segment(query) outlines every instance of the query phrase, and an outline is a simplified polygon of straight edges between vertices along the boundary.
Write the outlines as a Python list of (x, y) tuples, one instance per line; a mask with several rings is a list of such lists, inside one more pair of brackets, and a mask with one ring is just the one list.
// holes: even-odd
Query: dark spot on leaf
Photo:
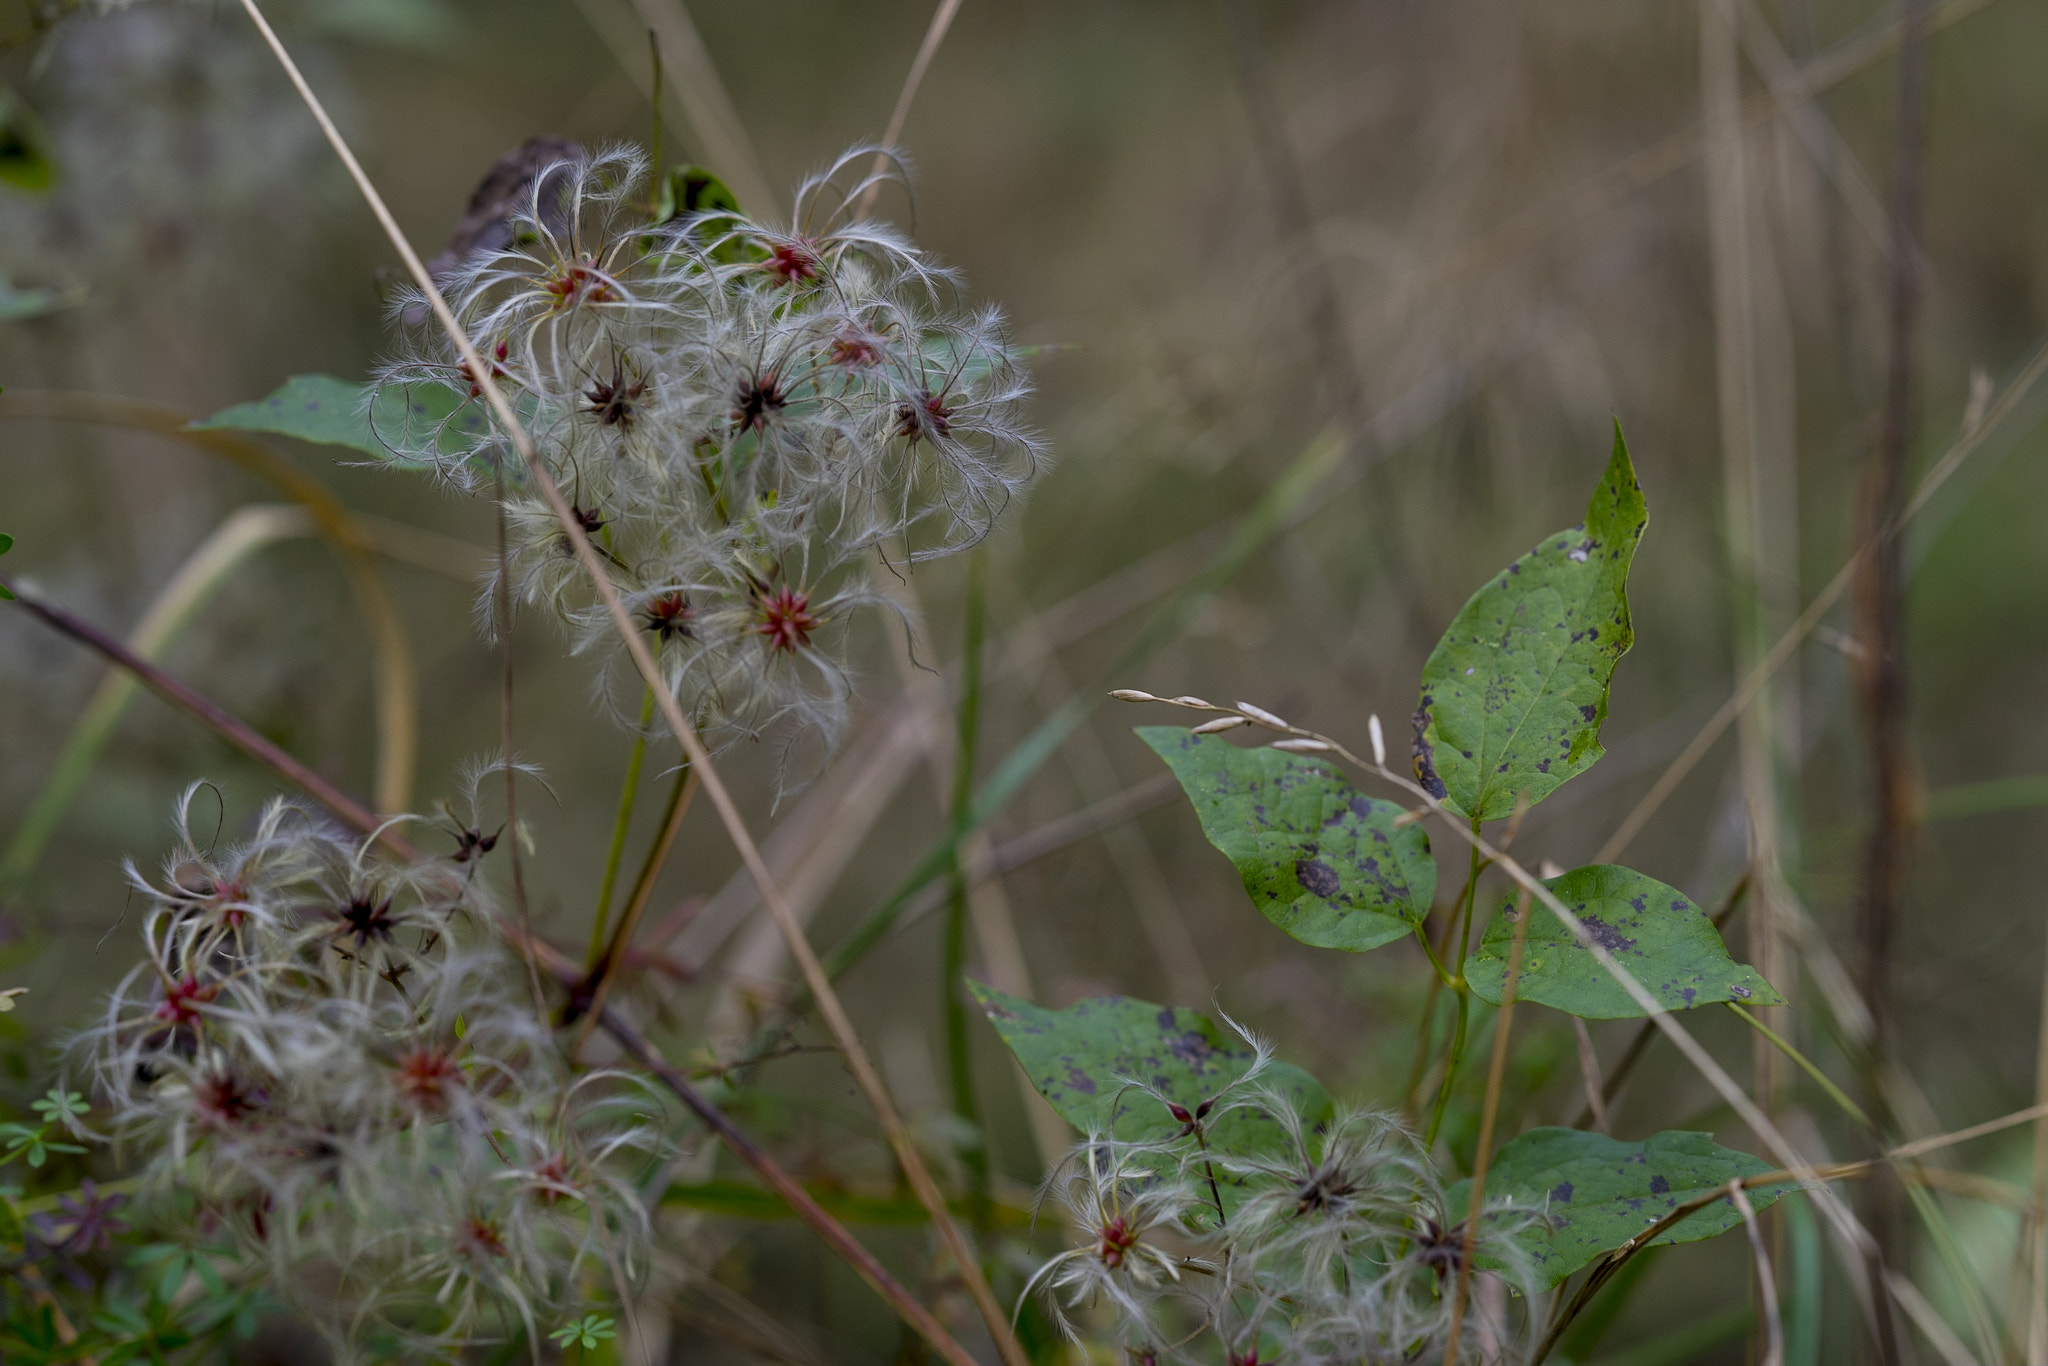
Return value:
[(1570, 1181), (1560, 1183), (1550, 1191), (1550, 1200), (1554, 1203), (1569, 1203), (1573, 1200), (1574, 1188)]
[(1650, 1191), (1654, 1194), (1664, 1194), (1669, 1192), (1670, 1188), (1668, 1181), (1661, 1173), (1652, 1176), (1649, 1185)]
[(1081, 1094), (1094, 1095), (1097, 1089), (1095, 1081), (1076, 1065), (1069, 1065), (1067, 1083), (1068, 1088)]
[(1413, 762), (1416, 779), (1433, 799), (1442, 800), (1447, 794), (1447, 788), (1433, 766), (1433, 748), (1424, 737), (1431, 720), (1427, 707), (1430, 698), (1424, 697), (1425, 706), (1412, 714), (1413, 736)]
[(1327, 865), (1315, 859), (1296, 860), (1295, 867), (1296, 877), (1304, 888), (1318, 896), (1325, 898), (1335, 897), (1341, 891), (1341, 882), (1337, 873)]
[(1633, 948), (1637, 941), (1620, 934), (1618, 930), (1598, 917), (1587, 915), (1582, 920), (1594, 942), (1611, 953), (1625, 952)]
[(1583, 720), (1588, 723), (1592, 723), (1597, 715), (1597, 705), (1593, 704), (1581, 705), (1579, 710)]

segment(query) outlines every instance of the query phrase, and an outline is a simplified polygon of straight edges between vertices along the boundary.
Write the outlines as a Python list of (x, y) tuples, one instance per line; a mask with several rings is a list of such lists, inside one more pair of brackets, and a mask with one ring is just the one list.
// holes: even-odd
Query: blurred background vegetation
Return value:
[[(1732, 689), (1752, 621), (1777, 634), (1853, 551), (1884, 385), (1885, 232), (1898, 77), (1870, 0), (1736, 0), (1732, 36), (1695, 3), (1053, 0), (965, 3), (903, 128), (916, 195), (882, 204), (1038, 345), (1035, 416), (1058, 460), (993, 546), (984, 769), (1115, 654), (1154, 604), (1321, 429), (1339, 423), (1358, 474), (1251, 564), (1125, 686), (1252, 701), (1358, 744), (1371, 711), (1403, 735), (1422, 659), (1471, 589), (1546, 532), (1577, 520), (1620, 418), (1652, 508), (1633, 593), (1638, 645), (1616, 676), (1605, 763), (1548, 802), (1519, 835), (1523, 859), (1583, 863)], [(13, 135), (49, 155), (51, 184), (0, 183), (0, 526), (18, 539), (5, 568), (99, 623), (127, 631), (211, 530), (276, 490), (188, 445), (129, 430), (21, 415), (39, 391), (118, 395), (203, 415), (309, 371), (363, 377), (383, 353), (391, 252), (235, 5), (162, 1), (64, 21), (0, 56)], [(1926, 1103), (1906, 1124), (1957, 1126), (2032, 1102), (2043, 968), (2044, 803), (2048, 776), (2048, 468), (2029, 401), (1916, 520), (1908, 539), (1910, 730), (1923, 798), (1894, 970), (1895, 1050)], [(1231, 1011), (1347, 1095), (1399, 1103), (1425, 979), (1412, 946), (1347, 961), (1301, 947), (1254, 914), (1185, 805), (1152, 786), (1144, 815), (1007, 873), (998, 884), (1035, 997), (1054, 1006), (1104, 991)], [(530, 135), (646, 141), (651, 119), (642, 22), (623, 0), (278, 0), (276, 19), (416, 243), (439, 246), (492, 161)], [(1914, 468), (1945, 450), (1967, 416), (1974, 372), (2002, 385), (2048, 332), (2047, 9), (2011, 0), (1934, 8)], [(146, 697), (132, 706), (32, 870), (4, 890), (4, 985), (30, 985), (8, 1047), (24, 1087), (46, 1074), (46, 1042), (125, 967), (123, 857), (149, 867), (169, 845), (171, 799), (194, 776), (216, 781), (232, 832), (275, 784), (209, 735)], [(377, 745), (371, 644), (334, 555), (306, 537), (262, 550), (167, 648), (165, 661), (352, 791), (370, 792)], [(882, 132), (932, 11), (927, 0), (696, 0), (691, 15), (773, 187)], [(383, 567), (418, 670), (417, 810), (454, 791), (456, 765), (497, 746), (496, 656), (475, 628), (462, 548), (490, 546), (489, 510), (315, 447), (278, 447), (359, 511), (434, 534)], [(1842, 608), (1782, 673), (1770, 701), (1787, 884), (1847, 960), (1869, 797), (1851, 666), (1855, 623)], [(565, 944), (584, 938), (627, 749), (550, 623), (527, 618), (517, 638), (519, 744), (557, 794), (530, 806), (536, 915)], [(944, 815), (899, 698), (911, 678), (900, 633), (872, 622), (860, 639), (862, 695), (841, 768), (868, 775), (866, 836), (821, 897), (813, 935), (834, 943), (940, 835)], [(756, 1237), (712, 1220), (677, 1247), (719, 1315), (734, 1295), (815, 1325), (812, 1350), (853, 1359), (893, 1350), (891, 1321), (792, 1224)], [(898, 931), (847, 979), (848, 1000), (905, 1105), (937, 1136), (946, 1128), (937, 918)], [(21, 616), (0, 612), (0, 834), (29, 810), (102, 668)], [(633, 994), (671, 1051), (703, 1061), (790, 976), (773, 946), (703, 917)], [(888, 1171), (836, 1060), (781, 1060), (733, 1103), (807, 1175), (859, 1185)], [(1742, 876), (1751, 844), (1734, 739), (1723, 740), (1635, 842), (1629, 861), (1711, 906)], [(1101, 709), (993, 825), (996, 846), (1156, 777), (1129, 725), (1177, 717)], [(1655, 1337), (1707, 1303), (1742, 1304), (1745, 1252), (1731, 1240), (1662, 1254), (1609, 1346)], [(1538, 1011), (1517, 1054), (1506, 1129), (1572, 1120), (1582, 1096), (1570, 1023)], [(1616, 1132), (1732, 1127), (1703, 1082), (1655, 1051), (1613, 1115)], [(996, 1166), (1020, 1190), (1043, 1171), (1006, 1054), (976, 1026)], [(1702, 151), (1703, 36), (1734, 43), (1742, 129), (1733, 177), (1710, 178)], [(705, 811), (666, 869), (650, 923), (718, 893), (738, 863)], [(962, 562), (918, 569), (931, 661), (957, 676)], [(2014, 1214), (1958, 1200), (1952, 1215), (1989, 1285), (2011, 1276)], [(776, 801), (770, 762), (738, 750), (724, 762), (762, 832), (847, 775)], [(1788, 1029), (1846, 1076), (1809, 976), (1792, 969)], [(1853, 1138), (1794, 1091), (1780, 1105), (1796, 1132), (1855, 1156)], [(1861, 1329), (1838, 1281), (1828, 1305), (1828, 1359), (1855, 1358)], [(2015, 1129), (1971, 1165), (2026, 1185), (2029, 1138)], [(1730, 494), (1729, 413), (1746, 424), (1755, 492)], [(1730, 1065), (1749, 1068), (1750, 1041), (1718, 1017), (1697, 1025)], [(670, 153), (717, 158), (670, 93)], [(1748, 397), (1727, 406), (1728, 334), (1743, 319)], [(0, 0), (0, 39), (28, 32), (44, 1)], [(1846, 53), (1806, 92), (1785, 74)], [(1452, 1125), (1450, 1151), (1467, 1159), (1477, 1116)], [(715, 1352), (683, 1316), (676, 1350)], [(1593, 1028), (1610, 1061), (1632, 1027)]]

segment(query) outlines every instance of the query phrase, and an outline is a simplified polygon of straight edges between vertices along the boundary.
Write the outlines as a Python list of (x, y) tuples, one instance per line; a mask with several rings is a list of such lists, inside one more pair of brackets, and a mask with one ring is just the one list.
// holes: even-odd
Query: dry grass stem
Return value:
[(641, 634), (635, 627), (581, 523), (540, 460), (538, 452), (469, 337), (458, 324), (429, 273), (254, 0), (243, 0), (243, 5), (311, 111), (474, 376), (501, 431), (516, 447), (536, 488), (551, 507), (642, 678), (654, 692), (658, 708), (680, 744), (760, 890), (856, 1080), (874, 1112), (916, 1196), (926, 1208), (1008, 1366), (1028, 1366), (1006, 1314), (997, 1303), (978, 1262), (940, 1192), (798, 922), (781, 895), (709, 753), (666, 686)]

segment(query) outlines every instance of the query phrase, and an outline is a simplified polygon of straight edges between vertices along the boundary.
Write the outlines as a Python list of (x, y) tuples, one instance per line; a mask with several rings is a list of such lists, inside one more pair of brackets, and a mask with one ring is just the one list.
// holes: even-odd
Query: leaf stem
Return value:
[(1845, 1094), (1819, 1067), (1792, 1044), (1770, 1028), (1750, 1012), (1734, 1002), (1725, 1002), (1726, 1007), (1749, 1025), (1805, 1072), (1844, 1113), (1862, 1127), (1874, 1130), (1875, 1126), (1866, 1112)]
[(1471, 822), (1474, 837), (1468, 865), (1468, 875), (1453, 913), (1456, 948), (1455, 970), (1445, 983), (1457, 997), (1456, 1023), (1443, 1077), (1425, 1139), (1425, 1149), (1433, 1147), (1438, 1136), (1461, 1063), (1467, 1038), (1470, 1007), (1470, 988), (1463, 971), (1467, 955), (1478, 880), (1488, 861), (1483, 861), (1477, 838), (1481, 822), (1475, 817)]
[(612, 898), (634, 809), (647, 744), (646, 731), (652, 719), (654, 703), (652, 688), (643, 689), (643, 700), (634, 742), (626, 769), (610, 845), (598, 895), (585, 971), (594, 970), (603, 951), (605, 935)]

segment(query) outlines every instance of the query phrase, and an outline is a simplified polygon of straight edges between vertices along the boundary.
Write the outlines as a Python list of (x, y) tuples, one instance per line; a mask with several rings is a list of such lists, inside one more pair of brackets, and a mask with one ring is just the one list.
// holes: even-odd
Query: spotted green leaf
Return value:
[[(1740, 1179), (1771, 1171), (1770, 1165), (1751, 1155), (1719, 1146), (1705, 1133), (1667, 1130), (1635, 1143), (1562, 1127), (1541, 1127), (1519, 1135), (1496, 1152), (1485, 1185), (1490, 1219), (1504, 1229), (1520, 1228), (1514, 1239), (1531, 1261), (1538, 1289), (1548, 1289), (1636, 1235), (1681, 1205)], [(1742, 1221), (1732, 1202), (1724, 1198), (1692, 1214), (1653, 1241), (1658, 1244), (1700, 1241), (1728, 1230)], [(1762, 1210), (1793, 1188), (1789, 1185), (1759, 1187), (1746, 1192), (1754, 1208)], [(1448, 1193), (1448, 1205), (1455, 1213), (1469, 1208), (1470, 1182), (1461, 1182)], [(1480, 1263), (1498, 1268), (1501, 1260), (1481, 1255)]]
[[(1706, 912), (1678, 891), (1643, 874), (1617, 865), (1590, 865), (1565, 874), (1545, 884), (1584, 924), (1595, 942), (1613, 955), (1662, 1006), (1673, 1011), (1728, 1001), (1750, 1005), (1783, 1005), (1783, 999), (1756, 971), (1733, 960)], [(1647, 1014), (1558, 917), (1534, 901), (1515, 995), (1588, 1019), (1639, 1018)], [(1465, 972), (1476, 996), (1499, 1004), (1515, 932), (1515, 894), (1505, 897)]]
[(1436, 866), (1420, 823), (1396, 826), (1402, 807), (1366, 796), (1325, 762), (1268, 748), (1240, 748), (1217, 736), (1200, 736), (1176, 727), (1151, 727), (1137, 731), (1180, 780), (1211, 843), (1231, 859), (1255, 905), (1269, 920), (1297, 940), (1319, 947), (1364, 951), (1409, 935), (1427, 913), (1435, 892)]
[(308, 442), (342, 446), (369, 454), (381, 461), (397, 462), (392, 448), (416, 449), (432, 438), (450, 455), (465, 450), (488, 429), (488, 419), (480, 402), (470, 401), (456, 386), (437, 382), (393, 382), (374, 387), (374, 402), (367, 401), (373, 387), (323, 375), (294, 376), (268, 397), (226, 409), (190, 425), (195, 430), (244, 430), (280, 434)]
[[(1087, 1000), (1061, 1010), (1049, 1010), (981, 984), (968, 983), (976, 999), (1037, 1090), (1063, 1118), (1085, 1133), (1110, 1133), (1130, 1141), (1169, 1137), (1181, 1128), (1161, 1100), (1127, 1082), (1140, 1082), (1191, 1111), (1242, 1077), (1255, 1061), (1251, 1047), (1198, 1012), (1114, 996)], [(1328, 1115), (1331, 1100), (1322, 1085), (1300, 1068), (1274, 1061), (1261, 1075), (1313, 1121)], [(1227, 1152), (1261, 1151), (1281, 1136), (1276, 1126), (1245, 1111), (1223, 1118), (1207, 1135), (1210, 1146)]]
[(1435, 796), (1460, 813), (1484, 820), (1508, 817), (1522, 793), (1532, 804), (1596, 762), (1604, 752), (1599, 741), (1613, 669), (1633, 640), (1626, 595), (1626, 576), (1648, 519), (1645, 504), (1617, 422), (1611, 462), (1590, 503), (1585, 522), (1548, 538), (1475, 594), (1454, 620), (1425, 665), (1419, 709), (1414, 713), (1416, 778)]

